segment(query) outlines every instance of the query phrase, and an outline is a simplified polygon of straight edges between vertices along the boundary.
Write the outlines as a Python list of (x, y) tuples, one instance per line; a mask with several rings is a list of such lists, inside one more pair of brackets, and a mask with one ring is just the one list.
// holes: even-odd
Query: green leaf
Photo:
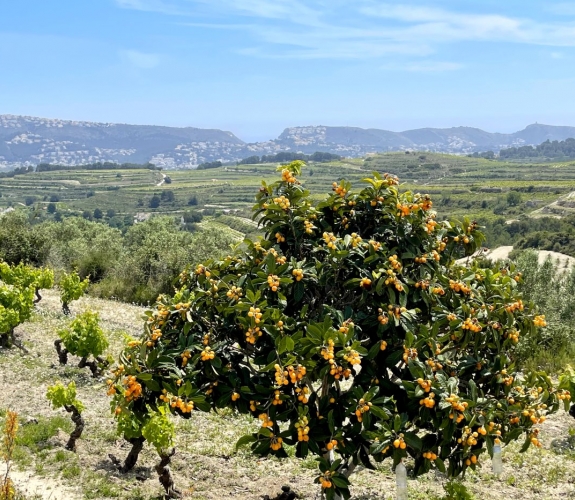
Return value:
[(257, 441), (257, 438), (253, 435), (243, 435), (237, 442), (235, 446), (235, 450), (237, 451), (239, 447), (243, 446), (250, 443)]

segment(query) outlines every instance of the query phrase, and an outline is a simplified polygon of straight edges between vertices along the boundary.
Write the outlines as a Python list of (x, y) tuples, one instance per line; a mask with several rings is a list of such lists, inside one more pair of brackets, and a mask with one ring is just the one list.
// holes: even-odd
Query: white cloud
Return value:
[(160, 59), (159, 55), (151, 53), (146, 53), (134, 50), (121, 50), (119, 54), (122, 60), (127, 63), (134, 67), (141, 69), (151, 69), (157, 67), (160, 63)]
[(551, 58), (554, 59), (564, 59), (564, 54), (560, 52), (551, 52), (550, 55)]
[[(495, 14), (482, 14), (464, 13), (438, 8), (404, 3), (383, 3), (376, 0), (218, 0), (115, 0), (120, 7), (194, 17), (192, 25), (224, 29), (242, 29), (251, 34), (251, 46), (238, 47), (236, 52), (247, 55), (272, 58), (300, 58), (361, 59), (382, 57), (393, 53), (415, 57), (428, 55), (441, 49), (442, 45), (468, 41), (514, 43), (548, 46), (575, 46), (575, 22), (543, 22), (533, 19), (519, 18)], [(238, 17), (250, 18), (248, 23), (238, 23)], [(226, 20), (234, 16), (233, 21), (228, 24)]]

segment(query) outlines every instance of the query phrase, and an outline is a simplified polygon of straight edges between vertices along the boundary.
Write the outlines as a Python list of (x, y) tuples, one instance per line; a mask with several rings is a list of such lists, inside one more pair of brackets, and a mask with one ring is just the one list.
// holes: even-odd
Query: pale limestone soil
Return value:
[[(111, 498), (110, 493), (97, 496), (94, 492), (104, 484), (112, 487), (114, 498), (135, 499), (157, 499), (161, 489), (152, 466), (158, 461), (155, 451), (146, 447), (134, 472), (123, 476), (115, 471), (108, 458), (109, 452), (123, 459), (130, 447), (116, 436), (105, 388), (105, 381), (92, 379), (88, 370), (73, 368), (78, 360), (71, 357), (68, 367), (60, 367), (53, 344), (57, 331), (68, 321), (61, 313), (57, 293), (47, 291), (33, 319), (16, 331), (30, 352), (26, 355), (16, 348), (0, 354), (0, 409), (10, 408), (17, 411), (24, 419), (57, 414), (48, 405), (45, 396), (47, 386), (59, 380), (66, 382), (74, 379), (78, 387), (78, 396), (86, 405), (85, 417), (86, 427), (79, 443), (77, 457), (68, 452), (66, 464), (79, 466), (79, 476), (62, 478), (62, 464), (55, 461), (55, 454), (63, 449), (67, 436), (62, 432), (50, 440), (51, 447), (26, 467), (21, 467), (13, 477), (20, 488), (28, 488), (30, 494), (38, 494), (39, 498), (80, 500), (88, 494), (92, 498)], [(300, 460), (253, 459), (246, 450), (233, 451), (238, 438), (254, 429), (256, 425), (249, 417), (195, 413), (193, 419), (188, 421), (177, 420), (178, 432), (177, 453), (173, 460), (173, 471), (179, 488), (188, 490), (193, 499), (217, 500), (229, 498), (241, 500), (256, 499), (265, 494), (276, 495), (283, 485), (289, 485), (305, 499), (319, 499), (318, 488), (313, 482), (316, 472), (314, 459)], [(489, 459), (483, 459), (484, 464), (477, 474), (467, 474), (466, 485), (480, 499), (499, 500), (520, 498), (527, 500), (575, 498), (575, 489), (571, 477), (575, 453), (560, 455), (550, 451), (551, 442), (567, 440), (569, 428), (575, 423), (565, 412), (549, 418), (542, 428), (543, 449), (532, 449), (520, 456), (515, 445), (504, 451), (504, 473), (501, 479), (495, 479), (490, 473)], [(109, 301), (85, 298), (71, 305), (73, 315), (87, 308), (98, 311), (111, 338), (110, 354), (116, 356), (122, 344), (122, 331), (137, 336), (142, 330), (144, 308)], [(377, 471), (362, 471), (352, 477), (353, 500), (388, 500), (394, 497), (394, 481), (389, 462), (384, 462)], [(430, 474), (415, 481), (410, 481), (411, 499), (423, 499), (442, 492), (442, 478)]]

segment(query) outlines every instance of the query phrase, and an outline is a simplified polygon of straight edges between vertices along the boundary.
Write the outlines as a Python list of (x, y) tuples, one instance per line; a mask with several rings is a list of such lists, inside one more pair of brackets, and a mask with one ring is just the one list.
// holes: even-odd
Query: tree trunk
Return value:
[(70, 311), (68, 303), (63, 302), (62, 305), (62, 310), (64, 314), (64, 315), (68, 316), (70, 313)]
[(62, 347), (62, 339), (58, 339), (53, 342), (57, 351), (59, 359), (59, 363), (62, 365), (66, 365), (68, 360), (68, 352), (66, 348)]
[(67, 449), (76, 452), (76, 442), (80, 437), (83, 431), (84, 427), (84, 421), (75, 405), (65, 405), (66, 411), (72, 414), (71, 418), (75, 425), (75, 428), (71, 434), (68, 442), (65, 447)]
[(100, 367), (97, 361), (87, 361), (87, 357), (83, 357), (78, 364), (79, 369), (80, 368), (89, 367), (91, 371), (94, 378), (98, 377), (101, 373)]
[(132, 470), (136, 464), (139, 457), (139, 455), (143, 448), (145, 441), (145, 437), (141, 437), (137, 438), (131, 438), (126, 440), (133, 445), (123, 464), (113, 455), (111, 453), (109, 456), (113, 463), (118, 469), (120, 473), (126, 473)]
[(42, 297), (39, 292), (39, 289), (35, 289), (35, 295), (34, 304), (35, 304), (39, 303), (42, 299)]
[(181, 498), (182, 495), (180, 491), (175, 488), (175, 484), (173, 479), (169, 465), (171, 461), (171, 457), (175, 454), (175, 448), (169, 453), (160, 455), (161, 460), (159, 464), (154, 467), (159, 477), (159, 481), (165, 489), (166, 493), (166, 498), (172, 499), (173, 498)]

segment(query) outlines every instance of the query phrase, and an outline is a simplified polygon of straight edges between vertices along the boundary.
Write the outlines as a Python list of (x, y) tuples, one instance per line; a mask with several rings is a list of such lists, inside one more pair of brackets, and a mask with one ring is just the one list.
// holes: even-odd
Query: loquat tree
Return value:
[(253, 213), (265, 231), (264, 239), (246, 242), (235, 254), (181, 273), (179, 288), (173, 297), (160, 296), (153, 311), (149, 311), (143, 339), (128, 342), (108, 383), (119, 431), (127, 438), (137, 438), (153, 414), (167, 405), (173, 414), (189, 419), (194, 411), (227, 408), (250, 414), (261, 423), (258, 432), (241, 438), (237, 446), (248, 445), (256, 455), (287, 456), (285, 446), (294, 446), (296, 457), (316, 456), (320, 466), (316, 481), (327, 499), (349, 498), (349, 477), (358, 463), (370, 468), (388, 458), (395, 465), (408, 456), (413, 459), (415, 476), (436, 468), (453, 478), (477, 467), (485, 451), (492, 454), (493, 444), (524, 439), (523, 451), (532, 444), (539, 445), (537, 425), (571, 398), (568, 391), (555, 389), (546, 373), (520, 373), (515, 369), (516, 345), (546, 323), (516, 290), (520, 275), (512, 269), (496, 270), (456, 266), (455, 258), (474, 253), (484, 238), (473, 221), (438, 221), (429, 196), (399, 190), (395, 176), (374, 174), (360, 191), (353, 193), (349, 182), (334, 183), (332, 193), (317, 203), (298, 180), (304, 162), (297, 161), (281, 168), (281, 180), (270, 185), (262, 183)]

